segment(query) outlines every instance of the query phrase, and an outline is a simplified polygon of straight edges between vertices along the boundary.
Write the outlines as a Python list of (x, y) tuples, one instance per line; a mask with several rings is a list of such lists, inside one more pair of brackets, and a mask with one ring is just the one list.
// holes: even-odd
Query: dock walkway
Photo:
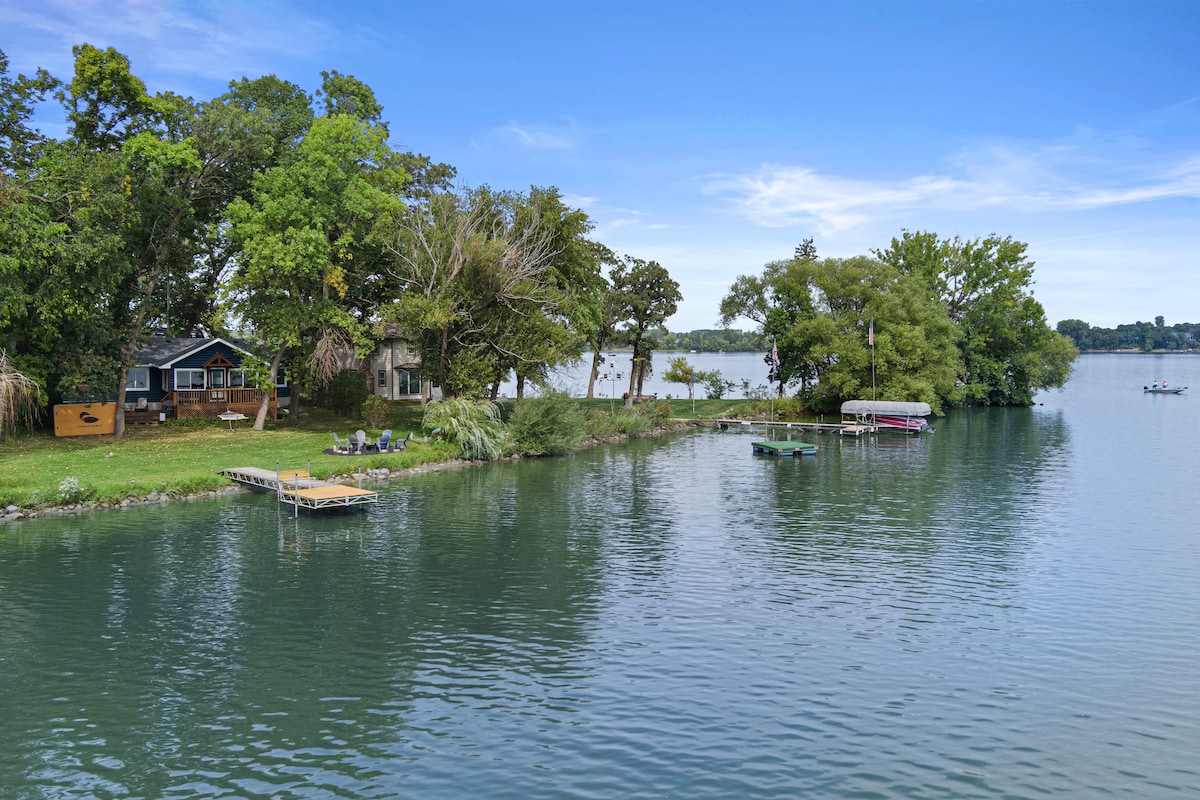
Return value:
[(859, 436), (865, 433), (874, 433), (878, 431), (878, 426), (847, 422), (831, 423), (791, 422), (771, 422), (759, 420), (724, 419), (716, 419), (716, 425), (723, 429), (735, 426), (752, 427), (796, 429), (847, 436)]
[(312, 478), (307, 470), (270, 470), (253, 467), (240, 467), (221, 470), (223, 475), (253, 491), (262, 492), (275, 491), (280, 502), (293, 505), (297, 511), (301, 507), (312, 509), (347, 507), (378, 502), (377, 492), (356, 487), (332, 483)]

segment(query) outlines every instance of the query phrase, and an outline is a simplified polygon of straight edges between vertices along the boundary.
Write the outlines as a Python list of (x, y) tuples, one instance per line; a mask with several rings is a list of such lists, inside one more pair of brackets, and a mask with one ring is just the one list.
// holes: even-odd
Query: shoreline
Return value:
[[(153, 505), (164, 505), (171, 502), (211, 499), (248, 490), (232, 480), (229, 485), (217, 489), (176, 496), (167, 493), (153, 492), (143, 498), (127, 498), (115, 504), (93, 501), (34, 509), (24, 509), (12, 506), (0, 510), (0, 525), (39, 518), (106, 510), (116, 510)], [(459, 459), (426, 463), (411, 467), (392, 469), (385, 467), (363, 470), (364, 483), (389, 481), (410, 476), (533, 458), (529, 456), (512, 455), (489, 461)], [(650, 432), (649, 436), (678, 432), (685, 429), (708, 427), (703, 421), (690, 420), (677, 422), (669, 427), (657, 428)], [(588, 440), (579, 449), (628, 440), (630, 436), (620, 435), (600, 440)], [(348, 484), (357, 480), (358, 473), (345, 473), (329, 476), (330, 483)]]

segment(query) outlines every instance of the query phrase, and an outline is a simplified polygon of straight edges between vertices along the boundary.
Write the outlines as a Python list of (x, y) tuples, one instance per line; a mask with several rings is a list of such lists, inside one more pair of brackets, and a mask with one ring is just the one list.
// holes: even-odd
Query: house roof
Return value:
[(169, 368), (182, 359), (219, 344), (224, 344), (250, 356), (251, 352), (246, 342), (238, 339), (210, 338), (178, 338), (155, 336), (145, 341), (136, 351), (135, 358), (136, 365), (165, 369)]

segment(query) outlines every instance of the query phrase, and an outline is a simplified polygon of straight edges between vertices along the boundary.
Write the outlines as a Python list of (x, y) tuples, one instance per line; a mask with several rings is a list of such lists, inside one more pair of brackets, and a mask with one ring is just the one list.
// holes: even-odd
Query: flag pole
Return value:
[[(772, 385), (778, 378), (778, 369), (779, 363), (777, 345), (776, 339), (773, 336), (773, 344), (771, 356), (772, 360), (771, 375)], [(771, 386), (771, 414), (770, 421), (774, 423), (774, 400), (776, 395), (776, 391), (774, 385)]]
[(876, 399), (875, 357), (875, 350), (873, 330), (873, 318), (869, 324), (869, 330), (868, 332), (872, 358), (872, 402), (874, 403)]

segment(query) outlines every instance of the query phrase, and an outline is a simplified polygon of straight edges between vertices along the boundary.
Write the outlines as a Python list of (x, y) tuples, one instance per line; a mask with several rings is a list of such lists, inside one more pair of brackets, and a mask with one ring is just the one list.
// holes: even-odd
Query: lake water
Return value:
[[(687, 398), (687, 385), (667, 382), (663, 378), (672, 359), (681, 357), (698, 370), (707, 372), (720, 371), (724, 379), (733, 382), (734, 388), (726, 394), (726, 398), (743, 398), (743, 380), (752, 388), (768, 385), (769, 366), (764, 362), (765, 352), (711, 353), (691, 353), (669, 351), (652, 353), (652, 373), (643, 381), (643, 392), (648, 395), (657, 394), (661, 399), (669, 396)], [(614, 397), (619, 399), (628, 391), (632, 357), (629, 351), (602, 354), (604, 364), (599, 373), (611, 376), (608, 380), (596, 380), (593, 391), (594, 397)], [(550, 377), (550, 385), (575, 397), (582, 397), (586, 395), (591, 359), (589, 354), (583, 361), (555, 370)], [(515, 398), (516, 384), (511, 380), (501, 385), (501, 395)], [(705, 398), (706, 394), (703, 385), (696, 385), (694, 392), (697, 399)]]
[(1200, 394), (1200, 357), (1084, 356), (1065, 391), (1044, 393), (1033, 408), (967, 410), (937, 418), (933, 436), (820, 437), (817, 456), (783, 459), (751, 454), (751, 433), (705, 431), (588, 450), (570, 458), (507, 463), (395, 480), (370, 511), (294, 519), (269, 496), (252, 495), (28, 521), (0, 529), (0, 785), (10, 798), (1035, 798), (1046, 797), (1194, 798), (1200, 795), (1200, 526), (1196, 519), (1197, 397), (1142, 395), (1141, 385), (1163, 376)]

